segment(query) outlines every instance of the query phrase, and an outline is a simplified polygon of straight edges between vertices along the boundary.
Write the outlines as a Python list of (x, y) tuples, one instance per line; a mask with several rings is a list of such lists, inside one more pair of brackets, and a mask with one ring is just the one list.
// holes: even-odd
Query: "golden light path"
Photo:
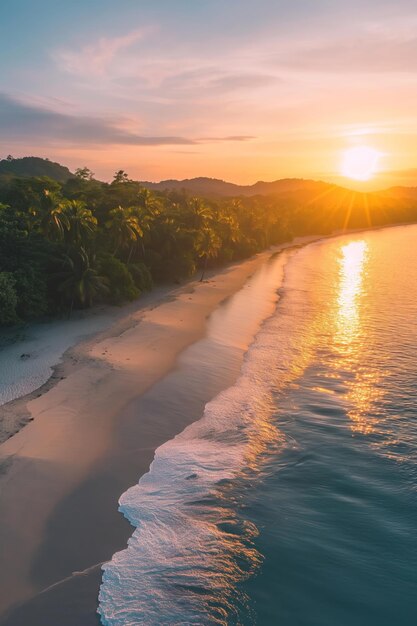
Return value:
[(338, 339), (344, 345), (352, 346), (352, 341), (359, 325), (359, 317), (358, 302), (362, 288), (364, 267), (367, 250), (367, 245), (365, 241), (354, 241), (342, 247), (340, 253), (339, 267), (340, 279), (340, 288), (338, 298)]
[(368, 244), (364, 241), (354, 241), (342, 247), (340, 251), (339, 266), (339, 274), (340, 280), (337, 304), (337, 327), (336, 336), (339, 352), (343, 362), (343, 368), (352, 373), (352, 378), (348, 382), (349, 391), (346, 398), (352, 407), (348, 414), (352, 422), (351, 428), (354, 433), (369, 434), (375, 431), (376, 421), (373, 409), (376, 400), (380, 393), (377, 384), (380, 378), (379, 370), (376, 364), (369, 363), (366, 347), (367, 335), (365, 325), (364, 298), (366, 289), (365, 278), (370, 260)]

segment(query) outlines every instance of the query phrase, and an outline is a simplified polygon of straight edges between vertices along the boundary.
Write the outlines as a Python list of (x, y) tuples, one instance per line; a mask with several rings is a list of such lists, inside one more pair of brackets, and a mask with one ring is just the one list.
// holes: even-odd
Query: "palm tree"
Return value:
[(70, 304), (69, 313), (70, 317), (75, 303), (85, 307), (91, 307), (95, 299), (108, 293), (108, 288), (107, 279), (99, 275), (94, 266), (94, 259), (91, 259), (85, 249), (82, 247), (78, 249), (73, 248), (68, 254), (64, 255), (62, 260), (63, 269), (57, 276), (60, 280), (58, 290)]
[(199, 258), (204, 259), (203, 271), (200, 280), (202, 283), (207, 268), (208, 260), (211, 259), (216, 258), (221, 247), (222, 241), (213, 228), (206, 226), (199, 231), (195, 245)]
[(65, 201), (56, 193), (45, 190), (41, 208), (30, 209), (30, 213), (35, 217), (39, 216), (39, 228), (41, 232), (47, 239), (54, 240), (62, 240), (69, 227), (69, 221), (65, 209)]
[(153, 193), (148, 189), (142, 188), (138, 194), (138, 202), (141, 209), (143, 209), (143, 214), (148, 216), (154, 218), (161, 214), (162, 204), (159, 198)]
[(119, 249), (130, 245), (130, 257), (134, 245), (144, 234), (138, 217), (135, 213), (135, 209), (131, 208), (126, 209), (120, 206), (108, 212), (110, 218), (105, 225), (110, 232), (114, 242), (115, 246), (113, 254), (115, 255)]
[(234, 244), (238, 242), (240, 236), (239, 223), (237, 217), (233, 213), (223, 209), (224, 210), (220, 209), (218, 213), (216, 221), (218, 229), (220, 230), (221, 236), (223, 243)]
[(198, 230), (202, 228), (210, 222), (214, 218), (209, 206), (200, 198), (193, 198), (189, 201), (188, 205), (191, 212), (192, 227)]
[(179, 243), (179, 234), (181, 230), (180, 226), (177, 224), (174, 218), (167, 214), (161, 214), (153, 220), (146, 230), (146, 241), (148, 249), (155, 251), (160, 254), (165, 258), (171, 258), (175, 257), (178, 251)]
[(42, 234), (48, 239), (53, 240), (61, 240), (64, 238), (66, 230), (68, 230), (68, 220), (61, 205), (58, 205), (50, 210), (49, 212), (42, 217), (40, 226)]
[(67, 220), (67, 233), (69, 244), (75, 244), (80, 246), (90, 239), (96, 230), (97, 228), (97, 220), (90, 209), (87, 208), (84, 202), (77, 200), (67, 200), (63, 205), (63, 211)]

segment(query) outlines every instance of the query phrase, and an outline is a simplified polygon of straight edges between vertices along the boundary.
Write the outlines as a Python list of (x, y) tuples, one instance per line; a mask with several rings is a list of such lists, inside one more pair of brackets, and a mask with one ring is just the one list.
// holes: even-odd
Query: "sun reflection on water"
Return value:
[(365, 240), (351, 242), (340, 249), (339, 268), (339, 285), (337, 299), (337, 305), (335, 346), (343, 362), (343, 368), (354, 376), (348, 382), (349, 391), (346, 398), (352, 407), (348, 414), (352, 422), (351, 427), (353, 432), (364, 434), (369, 434), (375, 432), (376, 420), (373, 410), (376, 400), (380, 395), (378, 384), (380, 378), (378, 368), (368, 363), (363, 353), (366, 348), (366, 339), (365, 316), (364, 312), (365, 282), (369, 261), (369, 249)]
[(366, 241), (355, 241), (341, 247), (339, 265), (340, 286), (338, 298), (337, 333), (337, 338), (338, 342), (345, 346), (347, 345), (351, 348), (353, 340), (359, 329), (360, 323), (359, 305), (360, 297), (362, 292), (364, 272), (367, 259), (368, 247)]

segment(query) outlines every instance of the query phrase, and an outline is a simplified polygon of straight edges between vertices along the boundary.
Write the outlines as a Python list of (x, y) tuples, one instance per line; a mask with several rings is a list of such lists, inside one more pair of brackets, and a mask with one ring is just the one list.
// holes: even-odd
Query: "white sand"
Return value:
[[(145, 305), (94, 338), (81, 343), (69, 351), (55, 374), (57, 378), (29, 396), (3, 406), (0, 410), (4, 433), (14, 433), (28, 417), (32, 421), (0, 446), (0, 464), (5, 470), (0, 482), (0, 552), (9, 564), (0, 594), (0, 610), (31, 596), (35, 591), (31, 577), (31, 563), (48, 527), (48, 521), (59, 502), (90, 476), (95, 465), (111, 447), (117, 417), (132, 400), (142, 394), (173, 368), (180, 353), (204, 335), (208, 318), (221, 302), (241, 288), (249, 276), (269, 258), (276, 248), (214, 274), (202, 283), (195, 281), (166, 293), (154, 293), (149, 296)], [(306, 238), (283, 246), (279, 249), (305, 243), (314, 238)]]

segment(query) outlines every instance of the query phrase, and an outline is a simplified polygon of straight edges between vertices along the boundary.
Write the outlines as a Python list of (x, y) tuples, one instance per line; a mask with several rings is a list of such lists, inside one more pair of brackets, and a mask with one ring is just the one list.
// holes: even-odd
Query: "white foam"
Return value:
[(240, 376), (236, 384), (220, 394), (206, 406), (203, 417), (157, 450), (149, 472), (120, 498), (120, 510), (136, 528), (126, 549), (114, 555), (111, 561), (103, 566), (103, 579), (99, 596), (99, 611), (103, 626), (202, 625), (240, 623), (239, 616), (244, 611), (245, 624), (251, 623), (250, 607), (238, 584), (257, 567), (260, 557), (251, 543), (257, 529), (240, 519), (236, 485), (256, 473), (264, 457), (282, 445), (282, 438), (273, 423), (272, 393), (288, 381), (292, 374), (289, 362), (301, 349), (293, 331), (304, 307), (284, 308), (266, 321), (246, 355)]

